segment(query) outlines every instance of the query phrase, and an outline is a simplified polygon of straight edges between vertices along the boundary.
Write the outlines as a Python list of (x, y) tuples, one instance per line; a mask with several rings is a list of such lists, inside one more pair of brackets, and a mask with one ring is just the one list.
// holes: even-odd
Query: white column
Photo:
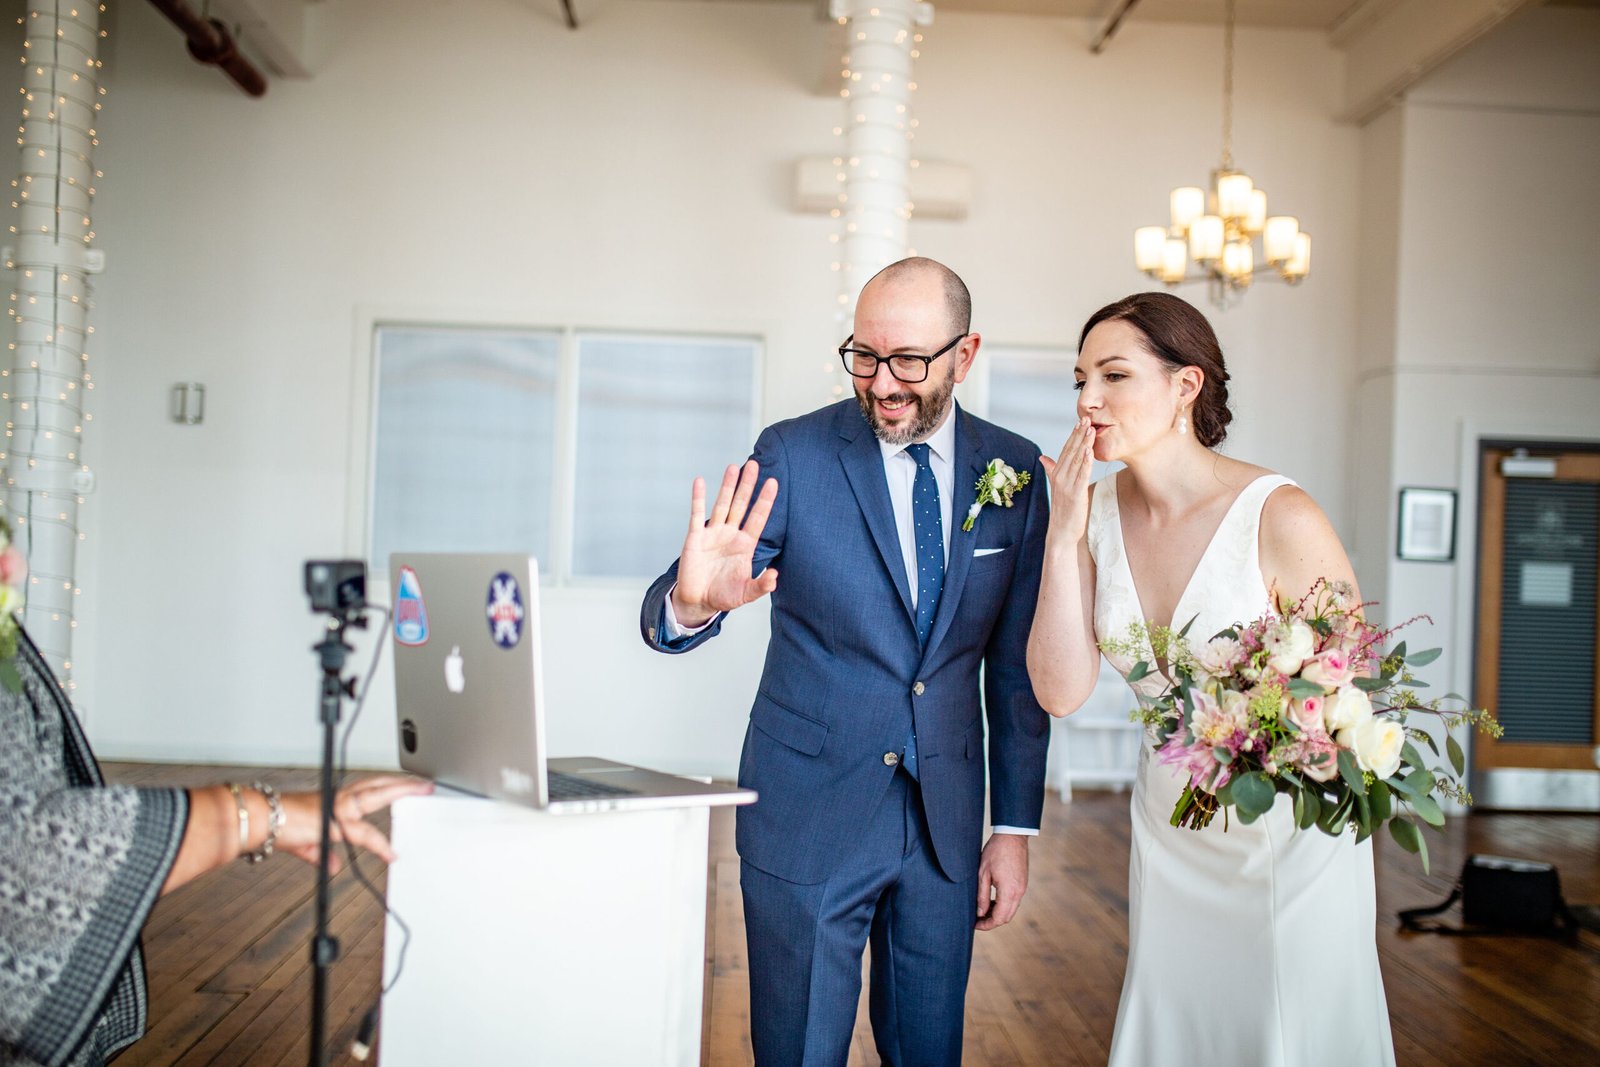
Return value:
[(91, 205), (96, 175), (92, 160), (102, 89), (98, 87), (100, 16), (106, 8), (96, 0), (31, 0), (25, 13), (18, 176), (12, 183), (16, 220), (4, 258), (13, 280), (9, 309), (15, 324), (8, 365), (0, 368), (0, 398), (10, 402), (1, 457), (4, 510), (30, 569), (25, 623), (63, 683), (71, 688), (71, 643), (77, 587), (75, 573), (78, 507), (93, 481), (80, 452), (85, 415), (82, 393), (94, 387), (86, 366), (90, 294), (87, 275), (101, 267), (103, 254), (92, 249)]
[[(916, 27), (932, 22), (933, 6), (917, 0), (831, 0), (830, 13), (845, 27), (847, 52), (841, 57), (841, 91), (845, 116), (837, 130), (840, 148), (835, 160), (840, 186), (839, 203), (834, 213), (842, 225), (835, 237), (840, 249), (834, 268), (840, 274), (839, 312), (841, 341), (849, 331), (859, 290), (873, 274), (910, 253), (907, 230), (914, 206), (910, 197), (911, 142), (915, 135), (911, 107), (915, 85), (913, 69), (919, 35)], [(837, 367), (832, 392), (835, 397), (845, 395), (848, 388), (842, 367)]]

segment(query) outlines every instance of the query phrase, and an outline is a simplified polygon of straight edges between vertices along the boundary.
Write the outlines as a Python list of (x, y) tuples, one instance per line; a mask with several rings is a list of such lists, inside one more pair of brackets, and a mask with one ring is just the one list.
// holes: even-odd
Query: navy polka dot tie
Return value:
[(942, 527), (942, 510), (937, 482), (930, 463), (930, 447), (926, 443), (909, 445), (906, 449), (918, 466), (913, 487), (912, 509), (918, 573), (916, 617), (916, 626), (920, 644), (926, 647), (942, 590), (945, 567), (945, 556)]
[[(938, 486), (930, 464), (930, 447), (924, 443), (909, 445), (906, 450), (918, 466), (913, 486), (912, 513), (917, 563), (917, 588), (916, 627), (920, 645), (925, 648), (930, 636), (942, 590), (945, 568), (945, 555), (942, 526), (942, 511)], [(918, 777), (915, 731), (908, 738), (902, 765), (913, 778)]]

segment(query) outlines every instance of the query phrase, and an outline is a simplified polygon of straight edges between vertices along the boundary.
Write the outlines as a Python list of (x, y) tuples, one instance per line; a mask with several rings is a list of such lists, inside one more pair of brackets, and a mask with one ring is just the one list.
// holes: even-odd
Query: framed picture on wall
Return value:
[(1455, 546), (1455, 513), (1456, 491), (1447, 489), (1405, 487), (1400, 489), (1397, 556), (1404, 560), (1444, 562), (1453, 561)]

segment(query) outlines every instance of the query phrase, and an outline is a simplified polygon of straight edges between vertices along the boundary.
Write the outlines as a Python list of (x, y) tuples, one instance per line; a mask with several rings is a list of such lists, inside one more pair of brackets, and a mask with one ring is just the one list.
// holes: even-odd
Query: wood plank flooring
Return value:
[[(1558, 866), (1569, 903), (1600, 903), (1600, 816), (1478, 813), (1454, 820), (1445, 835), (1430, 835), (1433, 875), (1382, 836), (1378, 849), (1379, 950), (1400, 1064), (1424, 1067), (1600, 1063), (1600, 936), (1586, 932), (1575, 945), (1535, 938), (1453, 938), (1399, 933), (1394, 912), (1443, 899), (1468, 853), (1483, 852), (1548, 860)], [(1104, 1064), (1126, 955), (1127, 795), (1078, 791), (1072, 804), (1048, 800), (1042, 837), (1032, 845), (1030, 888), (1016, 922), (978, 937), (967, 1004), (965, 1062), (969, 1067)], [(150, 1033), (116, 1062), (120, 1065), (287, 1065), (307, 1062), (313, 868), (283, 856), (263, 865), (233, 864), (160, 900), (144, 933), (151, 988)], [(746, 961), (731, 811), (714, 811), (710, 852), (704, 1062), (714, 1067), (750, 1065)], [(344, 951), (330, 978), (329, 1045), (344, 1051), (379, 987), (383, 932), (381, 908), (344, 874), (335, 881), (334, 930)], [(313, 788), (315, 772), (138, 764), (106, 764), (108, 779), (136, 784), (198, 785), (221, 780), (263, 778), (282, 788)], [(851, 1053), (851, 1067), (878, 1065), (863, 1003)], [(382, 867), (370, 859), (364, 867), (381, 889)]]

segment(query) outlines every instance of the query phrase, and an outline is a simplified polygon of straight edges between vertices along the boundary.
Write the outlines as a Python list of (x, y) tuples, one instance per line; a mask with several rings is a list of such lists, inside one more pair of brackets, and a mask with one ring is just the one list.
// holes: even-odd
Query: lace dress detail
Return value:
[[(1170, 826), (1171, 812), (1185, 784), (1182, 777), (1156, 761), (1148, 744), (1142, 746), (1130, 810), (1129, 956), (1110, 1057), (1113, 1067), (1190, 1063), (1288, 1067), (1394, 1064), (1392, 1040), (1376, 949), (1376, 906), (1371, 843), (1296, 830), (1287, 797), (1251, 826), (1220, 818), (1199, 832)], [(1268, 496), (1291, 480), (1271, 474), (1254, 480), (1234, 499), (1169, 619), (1149, 621), (1180, 628), (1192, 619), (1189, 638), (1198, 644), (1229, 625), (1255, 619), (1272, 608), (1258, 558), (1260, 516)], [(1126, 556), (1115, 476), (1096, 484), (1086, 534), (1096, 570), (1094, 621), (1097, 639), (1126, 639), (1130, 624), (1146, 619)], [(1129, 685), (1137, 699), (1145, 701), (1165, 689), (1165, 679), (1153, 674)], [(1107, 654), (1112, 665), (1126, 678), (1135, 658)]]

